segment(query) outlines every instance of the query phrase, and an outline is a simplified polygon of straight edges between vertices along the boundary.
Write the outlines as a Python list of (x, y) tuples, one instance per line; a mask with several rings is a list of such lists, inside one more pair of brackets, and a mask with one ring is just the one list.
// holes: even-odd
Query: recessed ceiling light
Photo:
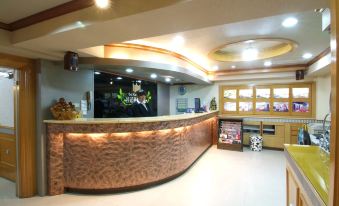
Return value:
[(141, 80), (137, 80), (136, 82), (141, 83), (142, 81)]
[(101, 9), (105, 9), (109, 7), (110, 5), (110, 0), (95, 0), (95, 3), (97, 7)]
[(310, 59), (313, 55), (310, 53), (304, 53), (302, 57), (305, 59)]
[(82, 28), (86, 27), (84, 26), (86, 25), (81, 22), (81, 21), (77, 21), (76, 23), (77, 27)]
[(115, 79), (119, 80), (124, 79), (122, 77), (118, 77)]
[(212, 70), (213, 70), (216, 71), (214, 70), (219, 70), (219, 66), (218, 65), (214, 65), (212, 68)]
[(257, 59), (259, 51), (257, 49), (250, 47), (251, 48), (246, 48), (242, 53), (242, 59), (245, 61), (251, 61)]
[(232, 65), (231, 68), (234, 69), (237, 67), (234, 65)]
[(101, 73), (97, 71), (95, 71), (94, 74), (96, 75), (100, 75)]
[(166, 82), (171, 82), (171, 78), (167, 77), (165, 79)]
[(184, 37), (177, 35), (179, 36), (175, 36), (172, 41), (172, 45), (173, 44), (176, 46), (180, 46), (184, 44), (185, 42), (185, 41)]
[(111, 86), (113, 83), (113, 81), (110, 81)]
[(272, 62), (270, 61), (265, 61), (264, 64), (265, 67), (270, 67), (272, 64)]
[(283, 26), (287, 28), (295, 26), (298, 22), (298, 21), (297, 19), (293, 17), (288, 17), (290, 18), (286, 18), (282, 23)]
[(149, 76), (153, 79), (157, 78), (157, 74), (153, 73)]
[(256, 41), (252, 40), (248, 40), (243, 43), (251, 44), (249, 43), (254, 43)]
[(127, 68), (126, 71), (128, 73), (132, 73), (134, 70), (130, 68)]

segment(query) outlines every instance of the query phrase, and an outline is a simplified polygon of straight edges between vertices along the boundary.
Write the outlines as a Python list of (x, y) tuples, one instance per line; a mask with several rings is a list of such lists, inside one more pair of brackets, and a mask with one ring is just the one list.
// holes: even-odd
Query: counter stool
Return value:
[(254, 135), (250, 136), (250, 149), (253, 151), (262, 151), (263, 139), (263, 137), (259, 135)]

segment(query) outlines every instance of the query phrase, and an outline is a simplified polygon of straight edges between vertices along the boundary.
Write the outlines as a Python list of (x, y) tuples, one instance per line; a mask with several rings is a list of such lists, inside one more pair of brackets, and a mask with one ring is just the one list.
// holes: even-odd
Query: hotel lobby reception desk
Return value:
[(49, 195), (63, 194), (65, 189), (72, 189), (82, 191), (117, 191), (141, 188), (169, 180), (181, 174), (187, 169), (209, 148), (216, 133), (217, 112), (208, 112), (210, 113), (190, 114), (141, 118), (105, 119), (50, 120), (43, 121), (47, 124), (47, 149), (48, 191)]

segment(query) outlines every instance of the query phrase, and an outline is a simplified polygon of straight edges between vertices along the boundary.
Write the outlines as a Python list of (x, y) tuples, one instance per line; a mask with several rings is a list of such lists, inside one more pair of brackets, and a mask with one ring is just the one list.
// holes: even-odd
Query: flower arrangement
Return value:
[(78, 115), (79, 117), (79, 113), (80, 112), (76, 111), (75, 107), (72, 102), (68, 102), (68, 104), (64, 98), (60, 98), (58, 102), (50, 108), (50, 110), (54, 118), (58, 120), (70, 120), (75, 119)]

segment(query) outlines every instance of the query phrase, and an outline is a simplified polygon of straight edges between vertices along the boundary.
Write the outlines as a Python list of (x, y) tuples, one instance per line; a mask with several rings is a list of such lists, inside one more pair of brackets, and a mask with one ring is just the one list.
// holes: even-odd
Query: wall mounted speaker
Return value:
[(79, 67), (78, 66), (78, 61), (79, 57), (77, 53), (73, 52), (67, 51), (64, 56), (64, 68), (65, 70), (74, 71), (78, 71)]
[(304, 78), (304, 70), (297, 70), (296, 73), (296, 80), (303, 80)]

